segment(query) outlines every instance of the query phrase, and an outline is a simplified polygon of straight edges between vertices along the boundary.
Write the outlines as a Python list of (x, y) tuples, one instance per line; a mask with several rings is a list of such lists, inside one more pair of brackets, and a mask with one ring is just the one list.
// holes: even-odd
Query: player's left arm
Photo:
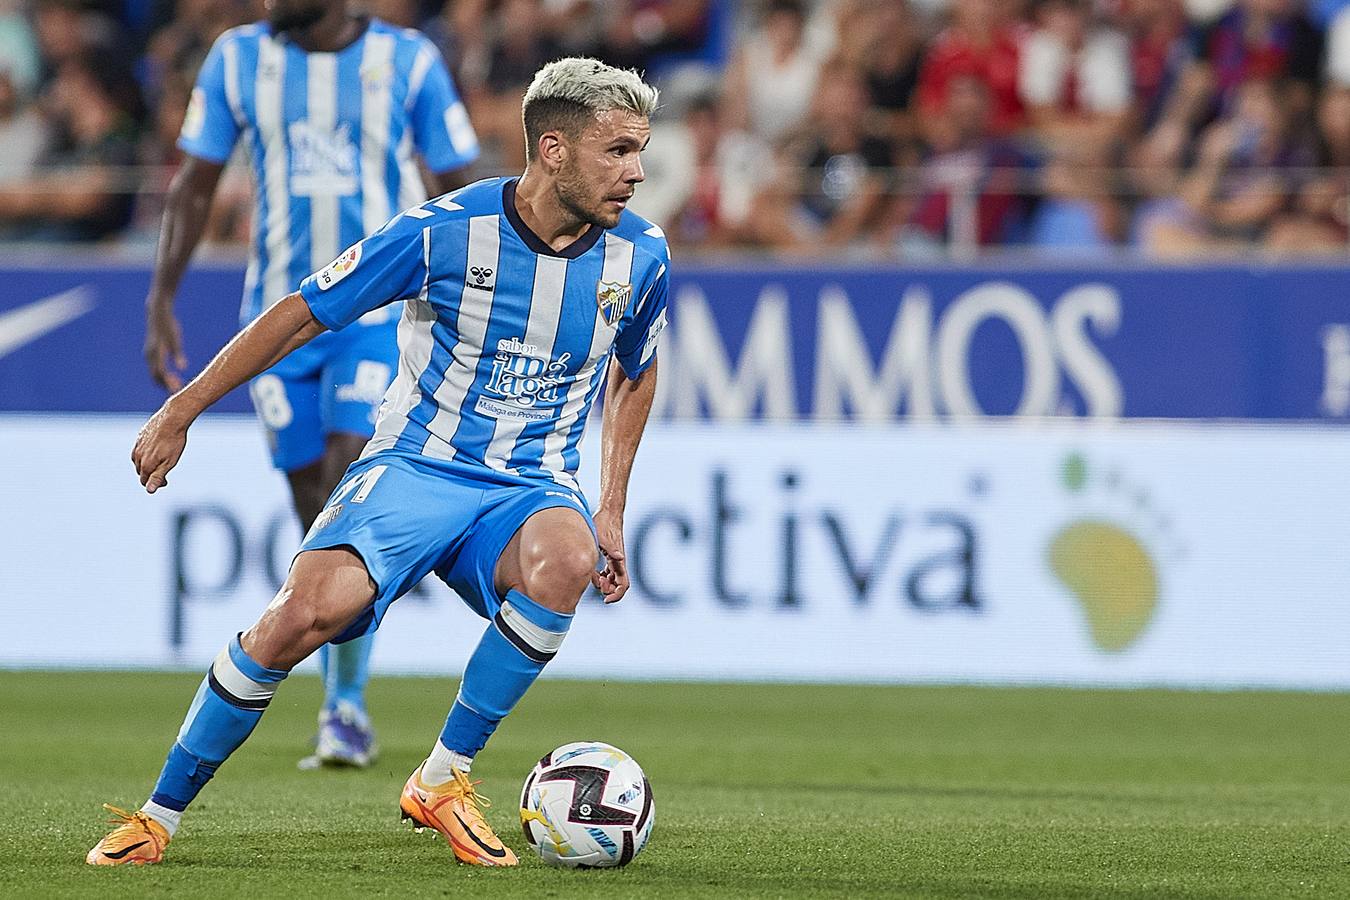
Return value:
[(623, 523), (629, 479), (635, 457), (652, 405), (656, 388), (656, 347), (666, 321), (669, 255), (663, 240), (656, 270), (642, 285), (631, 320), (626, 320), (615, 340), (615, 355), (609, 366), (604, 407), (599, 502), (594, 516), (599, 546), (606, 563), (604, 570), (593, 575), (593, 582), (607, 603), (617, 602), (624, 596), (630, 584), (624, 548)]
[(594, 518), (599, 546), (605, 558), (605, 569), (592, 575), (593, 584), (603, 595), (606, 603), (618, 602), (630, 586), (623, 541), (623, 522), (629, 480), (634, 460), (650, 411), (655, 393), (657, 369), (655, 360), (634, 378), (629, 379), (618, 359), (611, 361), (607, 378), (606, 400), (604, 404), (599, 504)]

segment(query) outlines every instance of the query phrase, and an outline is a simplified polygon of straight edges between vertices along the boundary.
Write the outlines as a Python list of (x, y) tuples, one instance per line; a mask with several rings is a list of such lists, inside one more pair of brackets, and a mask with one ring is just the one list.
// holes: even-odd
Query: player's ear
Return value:
[(570, 149), (564, 136), (559, 131), (549, 131), (541, 135), (537, 149), (540, 160), (548, 173), (555, 174), (561, 169), (566, 160)]

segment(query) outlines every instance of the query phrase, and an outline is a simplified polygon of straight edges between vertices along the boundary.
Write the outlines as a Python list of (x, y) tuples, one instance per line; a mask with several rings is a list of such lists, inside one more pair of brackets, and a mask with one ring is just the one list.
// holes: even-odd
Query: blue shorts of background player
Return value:
[[(373, 435), (378, 408), (397, 368), (397, 325), (401, 303), (370, 313), (366, 320), (338, 332), (326, 332), (288, 355), (250, 382), (250, 392), (257, 414), (264, 425), (273, 466), (288, 474), (297, 511), (305, 525), (315, 517), (337, 476), (341, 466), (357, 456), (361, 444)], [(373, 643), (369, 638), (321, 648), (318, 657), (326, 695), (320, 712), (315, 754), (300, 761), (302, 769), (327, 764), (366, 766), (371, 763), (379, 751), (366, 708), (365, 695)]]
[(287, 473), (310, 466), (324, 456), (327, 437), (334, 434), (351, 434), (367, 439), (373, 434), (377, 410), (397, 368), (397, 318), (390, 314), (385, 322), (358, 325), (336, 332), (327, 332), (284, 358), (250, 382), (250, 393), (256, 412), (266, 429), (273, 466)]
[[(305, 538), (299, 551), (351, 547), (363, 561), (376, 590), (371, 607), (332, 642), (339, 643), (372, 633), (392, 603), (433, 571), (480, 616), (491, 621), (499, 612), (503, 600), (494, 581), (499, 560), (508, 543), (530, 517), (543, 510), (558, 507), (575, 509), (595, 533), (590, 511), (581, 495), (551, 482), (496, 481), (486, 469), (480, 476), (461, 465), (397, 451), (381, 451), (354, 462)], [(519, 594), (512, 602), (536, 604)]]

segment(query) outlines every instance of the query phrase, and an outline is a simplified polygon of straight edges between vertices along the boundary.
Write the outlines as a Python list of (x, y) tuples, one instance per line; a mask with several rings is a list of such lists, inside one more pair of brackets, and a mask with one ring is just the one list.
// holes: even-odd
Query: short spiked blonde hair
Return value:
[(522, 110), (528, 160), (533, 160), (540, 136), (549, 131), (558, 129), (571, 137), (578, 135), (598, 114), (611, 110), (623, 110), (648, 118), (657, 107), (658, 90), (645, 82), (635, 70), (617, 68), (591, 58), (571, 57), (551, 62), (538, 71), (524, 95)]

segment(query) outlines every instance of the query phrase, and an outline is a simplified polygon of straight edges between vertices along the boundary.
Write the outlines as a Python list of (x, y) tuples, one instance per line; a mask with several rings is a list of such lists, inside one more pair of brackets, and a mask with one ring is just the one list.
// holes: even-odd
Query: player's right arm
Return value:
[(286, 355), (325, 331), (327, 327), (316, 319), (305, 301), (298, 292), (285, 297), (233, 338), (195, 379), (168, 399), (142, 428), (132, 452), (132, 459), (142, 484), (150, 494), (167, 484), (167, 474), (177, 463), (186, 445), (187, 430), (199, 415), (227, 393), (265, 370)]
[(171, 183), (162, 220), (154, 273), (146, 303), (146, 337), (144, 352), (151, 376), (158, 384), (172, 391), (182, 387), (181, 371), (188, 365), (182, 350), (181, 328), (174, 313), (175, 295), (183, 274), (205, 228), (217, 184), (224, 166), (188, 155)]
[(342, 329), (368, 312), (394, 301), (419, 295), (428, 288), (431, 239), (429, 214), (398, 216), (375, 233), (344, 251), (337, 259), (302, 282), (298, 291), (285, 297), (233, 338), (194, 380), (169, 398), (141, 430), (131, 456), (142, 484), (151, 494), (167, 483), (167, 473), (177, 464), (186, 444), (187, 430), (196, 418), (219, 399), (326, 330)]
[(169, 390), (178, 390), (182, 384), (181, 370), (186, 367), (179, 324), (174, 314), (175, 295), (189, 261), (203, 234), (219, 179), (242, 129), (236, 109), (232, 108), (226, 86), (226, 59), (233, 36), (228, 32), (216, 42), (201, 67), (177, 144), (185, 153), (184, 161), (173, 179), (166, 200), (151, 286), (146, 301), (147, 331), (144, 353), (153, 380)]

